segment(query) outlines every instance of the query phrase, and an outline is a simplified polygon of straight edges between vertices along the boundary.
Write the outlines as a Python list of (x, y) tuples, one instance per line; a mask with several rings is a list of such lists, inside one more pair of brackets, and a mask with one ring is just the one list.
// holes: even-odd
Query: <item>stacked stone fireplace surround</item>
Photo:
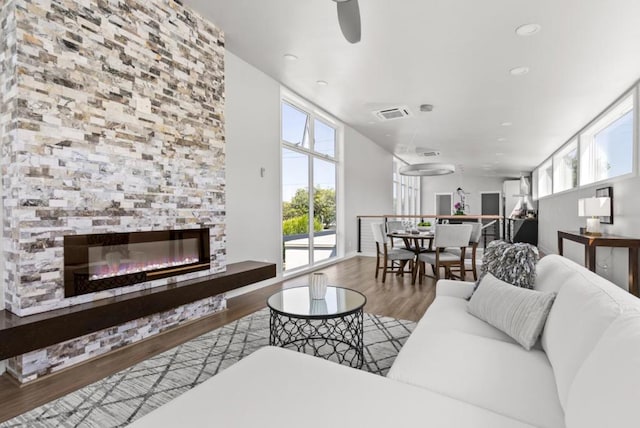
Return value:
[[(2, 227), (3, 286), (6, 310), (20, 316), (27, 316), (225, 270), (224, 75), (224, 37), (221, 31), (191, 10), (171, 0), (1, 0), (0, 22), (3, 37), (0, 41), (0, 139), (4, 220)], [(211, 270), (65, 299), (63, 280), (63, 239), (65, 235), (193, 228), (210, 227)], [(27, 382), (227, 307), (223, 294), (13, 358), (7, 361), (7, 371), (21, 382)]]

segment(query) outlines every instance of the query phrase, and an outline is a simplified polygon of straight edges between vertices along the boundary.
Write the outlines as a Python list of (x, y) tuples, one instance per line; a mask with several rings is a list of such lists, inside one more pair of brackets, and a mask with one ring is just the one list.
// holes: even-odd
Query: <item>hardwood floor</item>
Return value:
[[(46, 377), (25, 386), (19, 386), (6, 374), (0, 377), (0, 422), (4, 421), (85, 386), (214, 329), (236, 320), (265, 307), (266, 298), (279, 289), (309, 284), (307, 274), (230, 299), (227, 310), (184, 325), (132, 345), (127, 346), (74, 367)], [(319, 270), (329, 276), (329, 284), (355, 289), (363, 293), (367, 298), (365, 312), (391, 317), (415, 321), (419, 320), (435, 297), (435, 280), (426, 277), (422, 284), (411, 285), (410, 273), (400, 277), (388, 274), (386, 284), (374, 278), (375, 258), (355, 257)]]
[[(411, 285), (411, 274), (405, 274), (403, 278), (392, 274), (387, 275), (386, 283), (381, 283), (381, 278), (375, 279), (375, 259), (366, 257), (356, 257), (318, 271), (328, 274), (330, 284), (350, 288), (361, 292), (368, 298), (364, 310), (368, 313), (402, 319), (416, 321), (420, 319), (435, 297), (435, 281), (431, 278), (426, 278), (421, 285)], [(308, 276), (302, 276), (285, 282), (284, 287), (308, 284)]]

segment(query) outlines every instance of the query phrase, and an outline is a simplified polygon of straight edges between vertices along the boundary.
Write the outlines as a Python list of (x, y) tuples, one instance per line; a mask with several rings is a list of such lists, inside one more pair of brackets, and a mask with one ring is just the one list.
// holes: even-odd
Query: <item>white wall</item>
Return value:
[[(634, 177), (550, 196), (539, 200), (539, 246), (543, 252), (549, 254), (558, 252), (557, 243), (557, 230), (577, 231), (581, 227), (586, 227), (586, 219), (578, 216), (578, 199), (595, 196), (595, 188), (613, 186), (614, 202), (614, 225), (601, 225), (602, 232), (638, 238), (640, 234), (640, 193), (638, 189), (640, 185), (640, 177)], [(601, 247), (597, 249), (596, 260), (597, 265), (596, 272), (624, 289), (628, 289), (628, 254), (626, 249), (614, 249)], [(563, 245), (564, 255), (580, 264), (584, 265), (584, 246), (570, 241), (565, 240)]]
[[(226, 204), (227, 262), (231, 263), (247, 260), (267, 261), (277, 264), (278, 275), (281, 279), (281, 248), (280, 129), (280, 83), (228, 51), (225, 58), (226, 104), (225, 116), (226, 126)], [(351, 255), (356, 249), (357, 224), (355, 215), (382, 214), (392, 212), (392, 155), (348, 126), (344, 127), (342, 184), (338, 197), (344, 208), (341, 237), (344, 253)], [(269, 280), (233, 291), (230, 297), (276, 282)], [(260, 168), (265, 168), (264, 178), (260, 176)]]
[[(281, 213), (280, 192), (280, 86), (276, 81), (226, 50), (225, 59), (226, 101), (225, 111), (226, 131), (226, 204), (227, 262), (231, 263), (247, 260), (265, 261), (277, 264), (277, 271), (281, 272), (281, 231), (279, 226)], [(264, 177), (261, 177), (261, 168), (264, 168)]]
[(454, 204), (460, 200), (456, 193), (456, 189), (460, 187), (467, 193), (466, 200), (466, 204), (468, 205), (467, 214), (480, 214), (481, 204), (481, 192), (492, 192), (490, 191), (502, 192), (502, 185), (505, 178), (501, 177), (493, 177), (479, 176), (457, 173), (441, 176), (427, 177), (423, 177), (421, 183), (421, 213), (427, 214), (431, 214), (435, 213), (435, 193), (453, 193), (453, 202)]
[[(357, 215), (381, 215), (393, 213), (393, 155), (351, 128), (345, 127), (344, 157), (345, 173), (344, 171), (345, 195), (344, 199), (346, 230), (346, 255), (353, 254), (357, 249)], [(363, 235), (370, 235), (370, 227), (367, 222), (363, 222)]]
[[(613, 187), (613, 203), (614, 223), (610, 225), (600, 224), (603, 233), (636, 238), (640, 238), (640, 179), (638, 175), (640, 167), (640, 104), (637, 84), (634, 90), (636, 94), (634, 110), (635, 129), (633, 139), (635, 157), (634, 173), (604, 182), (546, 197), (538, 200), (539, 238), (539, 246), (546, 254), (558, 253), (557, 230), (577, 231), (581, 227), (586, 227), (586, 218), (578, 217), (578, 199), (595, 196), (596, 189), (611, 186)], [(596, 253), (596, 273), (628, 291), (628, 250), (623, 248), (598, 247)], [(584, 246), (564, 239), (563, 246), (563, 255), (584, 266)], [(589, 127), (597, 118), (584, 126)], [(599, 117), (607, 113), (603, 112)]]

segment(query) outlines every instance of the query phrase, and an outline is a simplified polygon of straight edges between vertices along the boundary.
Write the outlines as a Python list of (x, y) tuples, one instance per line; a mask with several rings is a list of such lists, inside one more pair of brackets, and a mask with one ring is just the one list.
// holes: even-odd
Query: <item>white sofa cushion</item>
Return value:
[(554, 370), (560, 401), (565, 408), (569, 390), (577, 372), (604, 332), (622, 312), (625, 305), (633, 303), (636, 298), (607, 280), (566, 259), (563, 259), (557, 263), (569, 264), (574, 272), (561, 287), (550, 312), (543, 332), (541, 342)]
[(479, 336), (485, 337), (510, 343), (516, 343), (515, 340), (502, 331), (481, 320), (468, 312), (468, 302), (461, 298), (445, 296), (439, 296), (433, 302), (423, 317), (424, 322), (435, 327), (446, 329), (452, 329)]
[(558, 255), (547, 255), (541, 259), (536, 266), (536, 277), (534, 285), (534, 290), (545, 292), (558, 292), (561, 287), (567, 280), (567, 279), (575, 274), (574, 268), (578, 265), (563, 257)]
[(387, 376), (393, 379), (425, 388), (539, 427), (564, 427), (564, 415), (558, 400), (553, 372), (546, 355), (540, 350), (525, 351), (520, 345), (447, 328), (436, 322), (430, 308), (401, 350)]
[(329, 426), (380, 428), (396, 427), (481, 428), (523, 428), (532, 426), (436, 393), (321, 359), (281, 348), (266, 347), (259, 350), (219, 374), (134, 422), (131, 428), (216, 427), (288, 427), (325, 428)]
[(467, 300), (470, 298), (474, 291), (476, 286), (475, 282), (471, 282), (452, 280), (440, 279), (436, 284), (436, 297), (444, 296), (455, 297)]
[(494, 277), (491, 273), (487, 273), (481, 281), (478, 288), (473, 295), (467, 308), (471, 314), (488, 323), (509, 335), (527, 350), (531, 349), (539, 337), (556, 294), (552, 293), (546, 293), (513, 286)]
[(638, 405), (640, 390), (640, 313), (635, 311), (623, 314), (612, 323), (578, 372), (571, 387), (566, 407), (566, 416), (567, 428), (600, 428), (604, 427), (631, 428), (640, 426), (640, 419), (638, 415)]

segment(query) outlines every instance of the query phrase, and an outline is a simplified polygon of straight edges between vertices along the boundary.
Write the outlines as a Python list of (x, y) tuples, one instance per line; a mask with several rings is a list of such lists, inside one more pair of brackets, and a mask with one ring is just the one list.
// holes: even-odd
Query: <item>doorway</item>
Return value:
[(435, 212), (436, 216), (444, 215), (448, 216), (452, 214), (452, 207), (453, 193), (435, 193)]

